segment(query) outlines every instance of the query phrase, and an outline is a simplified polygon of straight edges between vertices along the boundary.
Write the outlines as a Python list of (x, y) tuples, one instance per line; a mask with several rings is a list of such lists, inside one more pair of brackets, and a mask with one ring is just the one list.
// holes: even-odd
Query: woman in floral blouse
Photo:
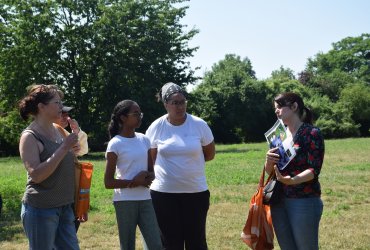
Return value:
[(271, 213), (275, 232), (279, 245), (282, 250), (291, 249), (296, 249), (300, 250), (305, 249), (313, 250), (318, 249), (318, 238), (319, 224), (323, 209), (323, 204), (321, 198), (321, 190), (319, 180), (319, 176), (323, 162), (324, 154), (324, 141), (322, 136), (320, 130), (312, 125), (312, 112), (305, 106), (301, 97), (294, 93), (289, 92), (278, 95), (274, 100), (275, 112), (278, 118), (282, 120), (287, 127), (287, 136), (292, 138), (296, 152), (296, 156), (291, 161), (285, 169), (279, 171), (276, 165), (280, 156), (276, 152), (278, 148), (274, 148), (269, 150), (266, 155), (265, 169), (268, 174), (275, 170), (277, 178), (283, 185), (281, 199), (277, 204), (271, 205)]

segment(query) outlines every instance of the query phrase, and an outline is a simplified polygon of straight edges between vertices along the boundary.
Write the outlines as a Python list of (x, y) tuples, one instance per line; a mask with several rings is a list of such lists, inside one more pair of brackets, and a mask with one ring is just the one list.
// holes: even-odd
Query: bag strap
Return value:
[(263, 168), (261, 176), (259, 182), (259, 186), (264, 187), (270, 180), (276, 176), (275, 172), (276, 171), (272, 170), (267, 179), (266, 182), (264, 181), (265, 175), (265, 166), (263, 166)]
[(68, 135), (65, 129), (59, 125), (58, 124), (54, 124), (55, 127), (57, 128), (64, 138), (66, 138)]
[(44, 147), (44, 143), (40, 138), (33, 130), (29, 129), (25, 129), (22, 133), (27, 132), (33, 135), (36, 140), (39, 141)]
[(264, 186), (265, 170), (265, 169), (264, 165), (262, 171), (259, 182), (259, 186), (262, 187)]

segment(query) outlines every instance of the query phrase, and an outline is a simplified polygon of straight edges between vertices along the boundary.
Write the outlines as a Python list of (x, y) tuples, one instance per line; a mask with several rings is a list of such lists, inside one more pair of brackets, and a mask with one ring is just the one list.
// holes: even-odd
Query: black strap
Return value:
[(44, 143), (34, 131), (29, 129), (24, 130), (22, 133), (27, 132), (28, 132), (34, 136), (37, 141), (41, 142), (44, 147)]

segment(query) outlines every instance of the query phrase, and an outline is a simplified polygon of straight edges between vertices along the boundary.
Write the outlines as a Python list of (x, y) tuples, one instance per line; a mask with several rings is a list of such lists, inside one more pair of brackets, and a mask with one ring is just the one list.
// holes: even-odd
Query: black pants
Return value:
[(206, 239), (206, 219), (209, 206), (209, 202), (210, 194), (208, 190), (203, 192), (195, 193), (164, 193), (151, 190), (151, 195), (153, 204), (156, 214), (161, 233), (162, 240), (165, 250), (183, 250), (184, 248), (188, 250), (204, 250), (208, 249)]

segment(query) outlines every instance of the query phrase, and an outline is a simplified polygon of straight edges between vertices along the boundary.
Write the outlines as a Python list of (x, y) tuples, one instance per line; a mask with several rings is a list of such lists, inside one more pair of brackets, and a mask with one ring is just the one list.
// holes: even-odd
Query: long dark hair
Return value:
[(38, 115), (38, 104), (41, 103), (46, 104), (56, 96), (54, 95), (59, 95), (60, 98), (63, 99), (64, 95), (62, 91), (55, 85), (50, 84), (50, 85), (39, 84), (39, 85), (34, 84), (27, 87), (27, 94), (24, 98), (19, 101), (18, 106), (20, 114), (23, 120), (27, 120), (30, 115)]
[(311, 110), (305, 106), (303, 100), (298, 94), (291, 92), (284, 92), (286, 93), (282, 93), (275, 97), (274, 102), (276, 102), (280, 107), (288, 106), (290, 107), (296, 102), (298, 106), (298, 111), (300, 119), (305, 123), (313, 124), (313, 115)]
[(117, 104), (113, 110), (113, 112), (111, 116), (111, 120), (108, 127), (108, 130), (110, 138), (112, 138), (118, 134), (119, 134), (123, 124), (122, 123), (121, 117), (122, 115), (126, 115), (129, 113), (132, 106), (138, 104), (134, 101), (130, 100), (124, 100), (117, 103)]

